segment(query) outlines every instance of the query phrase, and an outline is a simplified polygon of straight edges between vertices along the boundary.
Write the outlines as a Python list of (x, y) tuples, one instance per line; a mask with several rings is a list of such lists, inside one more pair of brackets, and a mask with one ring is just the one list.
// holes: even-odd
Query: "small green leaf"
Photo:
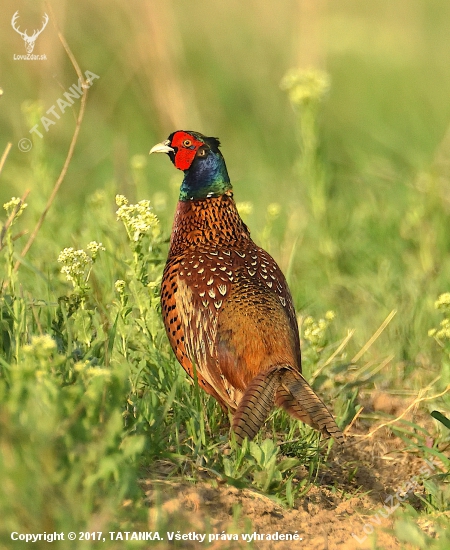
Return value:
[(450, 420), (441, 413), (440, 412), (435, 410), (431, 412), (431, 416), (440, 422), (449, 429), (450, 429)]

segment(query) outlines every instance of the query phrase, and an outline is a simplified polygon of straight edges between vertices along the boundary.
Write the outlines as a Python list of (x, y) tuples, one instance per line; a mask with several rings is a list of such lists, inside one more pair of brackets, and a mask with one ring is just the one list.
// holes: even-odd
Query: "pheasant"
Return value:
[(167, 153), (175, 167), (184, 172), (170, 243), (169, 253), (162, 280), (161, 299), (163, 320), (171, 346), (179, 362), (191, 378), (197, 378), (199, 386), (216, 399), (224, 410), (233, 413), (232, 428), (239, 443), (256, 435), (275, 405), (284, 409), (293, 417), (308, 424), (341, 443), (344, 438), (329, 411), (301, 374), (301, 359), (299, 333), (293, 302), (285, 277), (272, 257), (252, 241), (249, 230), (240, 217), (233, 196), (232, 188), (218, 139), (190, 131), (175, 131), (165, 141), (153, 147), (149, 153)]

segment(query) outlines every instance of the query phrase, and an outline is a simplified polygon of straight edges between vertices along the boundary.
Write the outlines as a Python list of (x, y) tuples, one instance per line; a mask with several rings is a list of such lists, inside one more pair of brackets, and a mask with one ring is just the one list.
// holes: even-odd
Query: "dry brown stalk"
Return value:
[(12, 146), (12, 144), (13, 143), (9, 142), (6, 147), (2, 156), (0, 160), (0, 175), (1, 173), (7, 157)]
[[(58, 192), (65, 177), (74, 152), (78, 137), (86, 106), (88, 85), (81, 71), (78, 63), (57, 24), (53, 10), (49, 2), (46, 2), (47, 8), (51, 13), (53, 25), (54, 25), (59, 38), (74, 68), (82, 87), (83, 93), (82, 92), (80, 107), (76, 121), (76, 125), (64, 164), (43, 211), (21, 254), (21, 258), (24, 258), (32, 245)], [(19, 269), (21, 262), (19, 259), (14, 266), (14, 273)]]
[(385, 320), (383, 322), (378, 329), (357, 354), (353, 358), (350, 363), (356, 363), (362, 356), (372, 345), (378, 338), (396, 314), (397, 310), (392, 310)]
[(446, 394), (450, 391), (450, 384), (441, 392), (437, 394), (429, 396), (422, 397), (423, 393), (426, 393), (430, 388), (436, 381), (435, 380), (423, 390), (419, 394), (407, 408), (397, 417), (387, 422), (383, 423), (372, 430), (366, 434), (352, 434), (346, 433), (350, 436), (356, 438), (360, 438), (363, 440), (368, 439), (374, 435), (378, 431), (383, 428), (394, 424), (403, 418), (411, 409), (415, 407), (420, 403), (426, 401), (432, 401), (439, 398)]

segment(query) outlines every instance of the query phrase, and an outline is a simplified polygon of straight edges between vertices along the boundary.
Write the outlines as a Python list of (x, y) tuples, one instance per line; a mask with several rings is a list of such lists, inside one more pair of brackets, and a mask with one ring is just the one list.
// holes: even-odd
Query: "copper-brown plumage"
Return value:
[(218, 148), (218, 141), (194, 132), (179, 131), (171, 135), (167, 141), (154, 147), (152, 151), (168, 153), (176, 167), (184, 170), (185, 174), (174, 221), (167, 263), (164, 272), (161, 290), (162, 314), (168, 337), (177, 359), (190, 376), (194, 378), (194, 364), (199, 385), (219, 402), (223, 409), (233, 412), (233, 429), (238, 441), (255, 436), (275, 404), (282, 407), (290, 414), (340, 441), (343, 437), (332, 416), (301, 374), (300, 342), (296, 317), (291, 295), (284, 276), (272, 257), (252, 241), (249, 231), (237, 211), (223, 158)]

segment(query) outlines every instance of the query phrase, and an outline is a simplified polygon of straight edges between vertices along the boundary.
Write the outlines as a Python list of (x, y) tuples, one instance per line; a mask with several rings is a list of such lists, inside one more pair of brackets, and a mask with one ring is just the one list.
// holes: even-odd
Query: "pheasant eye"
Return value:
[(182, 144), (183, 144), (184, 147), (190, 147), (192, 145), (192, 141), (188, 139), (187, 139), (185, 140), (184, 140)]

